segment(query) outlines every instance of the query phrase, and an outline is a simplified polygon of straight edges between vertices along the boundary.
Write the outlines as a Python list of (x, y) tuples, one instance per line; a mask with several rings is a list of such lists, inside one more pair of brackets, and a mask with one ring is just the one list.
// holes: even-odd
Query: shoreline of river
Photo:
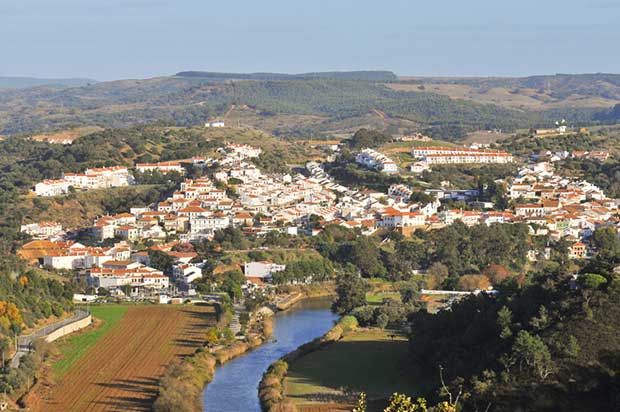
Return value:
[[(159, 393), (153, 405), (153, 412), (194, 412), (199, 405), (203, 409), (203, 398), (206, 388), (213, 382), (218, 368), (227, 363), (260, 347), (269, 341), (273, 327), (275, 313), (266, 308), (262, 308), (252, 313), (253, 322), (260, 324), (261, 335), (249, 335), (245, 341), (237, 341), (216, 350), (210, 350), (205, 347), (201, 347), (192, 355), (186, 358), (178, 364), (172, 365), (167, 373), (160, 380), (160, 388)], [(318, 300), (332, 295), (324, 293), (324, 288), (322, 293), (311, 293), (303, 292), (279, 311), (285, 313), (307, 301)], [(175, 388), (183, 388), (183, 396), (179, 396)], [(226, 318), (220, 320), (225, 322)], [(191, 398), (190, 402), (186, 401)]]
[(259, 398), (263, 412), (287, 411), (296, 412), (297, 409), (293, 402), (286, 396), (284, 388), (284, 380), (287, 375), (289, 365), (302, 357), (326, 347), (341, 339), (347, 333), (358, 328), (357, 322), (350, 319), (352, 317), (343, 317), (335, 325), (322, 336), (318, 337), (311, 341), (303, 344), (294, 350), (286, 354), (269, 366), (259, 384)]
[[(263, 375), (271, 363), (285, 354), (295, 350), (301, 346), (313, 341), (317, 337), (323, 336), (324, 332), (330, 330), (333, 325), (334, 316), (329, 309), (329, 304), (324, 298), (330, 295), (323, 294), (319, 296), (305, 297), (296, 299), (294, 304), (287, 305), (285, 309), (277, 313), (274, 319), (281, 318), (275, 321), (276, 326), (275, 337), (272, 341), (268, 339), (256, 346), (248, 349), (244, 354), (250, 357), (246, 362), (242, 363), (244, 368), (240, 375), (240, 364), (236, 364), (222, 372), (224, 374), (217, 384), (217, 390), (213, 388), (210, 396), (216, 396), (216, 398), (205, 398), (202, 410), (217, 410), (225, 401), (231, 397), (239, 396), (245, 402), (255, 403), (255, 405), (247, 405), (247, 410), (260, 411), (260, 399), (257, 392), (252, 393), (251, 401), (247, 390), (256, 391)], [(303, 329), (311, 333), (312, 329), (316, 330), (316, 325), (324, 325), (317, 334), (313, 334), (305, 340), (297, 340), (291, 345), (290, 338), (283, 338), (283, 331), (292, 331), (292, 336), (297, 336)], [(309, 316), (317, 310), (316, 304), (320, 305), (319, 311), (323, 313), (329, 313), (329, 323), (324, 321), (318, 322), (307, 320)], [(204, 388), (203, 397), (207, 394), (215, 378), (215, 375)], [(293, 325), (304, 325), (300, 330), (296, 330)], [(299, 307), (307, 303), (309, 307)], [(265, 363), (265, 357), (271, 358)], [(210, 405), (207, 399), (213, 399)], [(248, 378), (247, 371), (252, 371)], [(277, 324), (281, 324), (278, 332)], [(277, 356), (270, 355), (276, 352)], [(324, 320), (326, 315), (321, 315)], [(313, 325), (309, 330), (308, 325)], [(263, 344), (267, 344), (266, 348)]]
[[(273, 328), (273, 312), (267, 308), (261, 308), (253, 313), (250, 323), (260, 324), (261, 335), (248, 335), (245, 341), (236, 341), (219, 349), (213, 350), (203, 346), (192, 355), (184, 359), (180, 363), (171, 365), (165, 375), (160, 378), (158, 395), (153, 404), (153, 412), (194, 412), (198, 406), (202, 410), (202, 395), (205, 389), (214, 379), (217, 366), (221, 366), (227, 362), (240, 356), (251, 350), (260, 346), (268, 339)], [(222, 316), (217, 323), (225, 327), (230, 320), (228, 316)], [(219, 312), (221, 316), (224, 312)]]

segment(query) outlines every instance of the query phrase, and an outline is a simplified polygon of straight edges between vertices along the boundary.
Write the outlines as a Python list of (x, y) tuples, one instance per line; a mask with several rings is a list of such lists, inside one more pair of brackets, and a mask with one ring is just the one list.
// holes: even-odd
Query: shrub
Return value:
[(342, 328), (343, 333), (345, 333), (353, 331), (357, 329), (359, 325), (357, 318), (355, 316), (347, 315), (349, 316), (345, 316), (339, 321), (338, 325)]

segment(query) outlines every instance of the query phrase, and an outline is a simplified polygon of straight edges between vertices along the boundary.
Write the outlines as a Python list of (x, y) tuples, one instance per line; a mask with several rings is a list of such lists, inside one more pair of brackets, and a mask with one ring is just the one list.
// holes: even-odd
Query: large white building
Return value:
[(475, 164), (496, 163), (503, 164), (513, 162), (513, 156), (505, 151), (497, 150), (480, 149), (449, 147), (414, 147), (411, 155), (417, 159), (423, 159), (427, 165), (440, 164)]
[(165, 161), (167, 162), (151, 163), (136, 163), (136, 170), (141, 173), (153, 171), (158, 171), (164, 174), (171, 172), (176, 172), (181, 174), (185, 174), (185, 170), (179, 161)]
[(121, 166), (114, 166), (112, 167), (96, 168), (88, 169), (83, 173), (66, 173), (63, 175), (63, 179), (69, 182), (72, 187), (83, 189), (95, 189), (127, 186), (133, 183), (133, 176), (130, 175), (127, 167)]
[(157, 290), (169, 288), (169, 278), (160, 271), (156, 269), (138, 264), (131, 265), (121, 266), (115, 267), (93, 268), (87, 271), (87, 280), (90, 285), (97, 288), (114, 289), (128, 285), (135, 289), (155, 289)]
[(112, 167), (96, 168), (88, 169), (83, 173), (64, 173), (62, 178), (57, 180), (45, 180), (35, 185), (35, 194), (38, 196), (54, 196), (68, 193), (70, 187), (86, 190), (93, 189), (99, 189), (126, 186), (134, 183), (133, 176), (129, 174), (127, 167), (121, 166), (114, 166)]

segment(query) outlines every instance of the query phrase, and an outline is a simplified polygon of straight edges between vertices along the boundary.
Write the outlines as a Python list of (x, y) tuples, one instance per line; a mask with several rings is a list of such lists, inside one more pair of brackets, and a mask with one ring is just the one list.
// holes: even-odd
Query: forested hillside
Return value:
[[(278, 80), (229, 80), (222, 82), (220, 78), (187, 75), (146, 80), (108, 82), (90, 86), (66, 89), (41, 88), (0, 92), (0, 135), (66, 128), (77, 124), (116, 127), (160, 121), (182, 126), (199, 124), (224, 113), (235, 103), (252, 107), (264, 117), (294, 114), (323, 116), (327, 120), (343, 120), (381, 111), (384, 117), (414, 121), (422, 129), (446, 124), (458, 125), (466, 131), (482, 128), (501, 128), (509, 130), (545, 123), (538, 115), (505, 109), (498, 106), (484, 105), (452, 99), (434, 94), (414, 91), (400, 92), (371, 81), (312, 77), (308, 79)], [(322, 120), (310, 127), (321, 129)]]
[(576, 280), (561, 265), (550, 265), (532, 274), (522, 287), (513, 279), (496, 286), (498, 294), (473, 296), (435, 315), (420, 312), (412, 315), (410, 344), (413, 357), (413, 372), (419, 379), (434, 381), (437, 389), (441, 388), (440, 373), (454, 395), (460, 392), (464, 410), (513, 411), (586, 411), (617, 410), (620, 406), (620, 382), (617, 377), (620, 366), (620, 338), (616, 331), (620, 315), (620, 279), (611, 270), (619, 261), (620, 242), (613, 231), (607, 237), (603, 229), (594, 236), (601, 251)]

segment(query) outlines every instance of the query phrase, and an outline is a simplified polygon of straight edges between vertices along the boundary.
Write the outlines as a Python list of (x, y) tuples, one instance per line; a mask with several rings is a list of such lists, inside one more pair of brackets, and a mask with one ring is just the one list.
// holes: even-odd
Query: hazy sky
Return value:
[(388, 69), (402, 75), (515, 75), (590, 72), (620, 72), (620, 0), (305, 0), (173, 0), (0, 0), (0, 75), (52, 77), (87, 77), (103, 80), (122, 78), (140, 78), (171, 74), (181, 70), (298, 72), (331, 70)]

